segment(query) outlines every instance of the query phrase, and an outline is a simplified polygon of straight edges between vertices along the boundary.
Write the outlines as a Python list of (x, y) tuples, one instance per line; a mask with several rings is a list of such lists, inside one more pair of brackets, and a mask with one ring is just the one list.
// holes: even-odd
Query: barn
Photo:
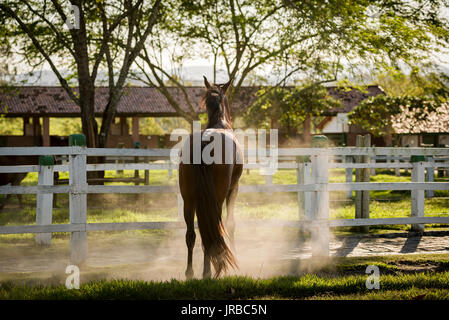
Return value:
[[(75, 118), (80, 116), (80, 108), (69, 97), (62, 87), (54, 86), (24, 86), (4, 88), (0, 89), (0, 115), (8, 117), (23, 118), (23, 135), (6, 135), (0, 136), (0, 146), (50, 146), (67, 145), (67, 137), (56, 136), (50, 135), (50, 124), (51, 118)], [(154, 136), (141, 134), (139, 127), (139, 117), (176, 117), (176, 111), (169, 103), (163, 94), (154, 87), (126, 87), (119, 104), (115, 122), (112, 126), (107, 146), (111, 148), (122, 147), (131, 148), (135, 142), (140, 142), (143, 148), (154, 148), (167, 146), (169, 142), (169, 136)], [(377, 86), (369, 86), (367, 92), (363, 92), (357, 89), (343, 90), (333, 87), (328, 87), (330, 95), (342, 101), (342, 107), (331, 111), (325, 115), (325, 119), (319, 124), (318, 128), (338, 145), (355, 145), (355, 136), (363, 132), (359, 128), (346, 125), (347, 113), (367, 97), (385, 93)], [(260, 87), (242, 87), (238, 95), (231, 104), (231, 111), (234, 118), (245, 112), (255, 98), (255, 94)], [(95, 98), (95, 115), (100, 118), (107, 103), (108, 93), (108, 87), (97, 87)], [(204, 91), (204, 87), (186, 87), (186, 92), (193, 106), (199, 106)], [(188, 110), (184, 94), (178, 87), (166, 88), (184, 110)]]

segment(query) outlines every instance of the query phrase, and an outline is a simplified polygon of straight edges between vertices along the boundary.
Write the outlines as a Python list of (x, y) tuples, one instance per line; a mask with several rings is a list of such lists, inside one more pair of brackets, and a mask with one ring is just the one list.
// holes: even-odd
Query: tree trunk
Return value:
[(391, 127), (387, 127), (386, 130), (386, 138), (385, 136), (386, 146), (388, 147), (392, 147), (393, 143), (392, 142), (392, 129)]
[(303, 125), (303, 133), (302, 135), (303, 143), (307, 145), (310, 145), (311, 139), (311, 120), (310, 115), (307, 115), (305, 118)]

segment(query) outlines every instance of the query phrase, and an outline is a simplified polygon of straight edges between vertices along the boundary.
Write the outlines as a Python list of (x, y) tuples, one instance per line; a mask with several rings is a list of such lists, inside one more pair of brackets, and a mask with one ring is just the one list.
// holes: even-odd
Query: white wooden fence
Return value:
[[(449, 182), (425, 182), (424, 168), (449, 168), (449, 163), (431, 162), (340, 163), (329, 160), (361, 155), (373, 157), (386, 156), (408, 158), (413, 155), (420, 155), (428, 157), (449, 157), (449, 148), (362, 148), (346, 147), (342, 148), (297, 148), (279, 149), (278, 154), (281, 159), (295, 159), (300, 156), (310, 156), (310, 162), (279, 162), (278, 169), (297, 169), (297, 184), (272, 184), (272, 180), (268, 178), (266, 185), (242, 185), (239, 189), (239, 193), (250, 193), (297, 192), (300, 211), (299, 218), (293, 221), (273, 220), (251, 221), (252, 225), (306, 227), (311, 231), (313, 241), (312, 254), (316, 256), (329, 256), (329, 227), (410, 224), (417, 230), (423, 230), (424, 224), (449, 224), (449, 217), (424, 217), (424, 190), (449, 190)], [(36, 225), (0, 226), (0, 234), (36, 233), (36, 241), (40, 244), (49, 244), (52, 232), (71, 232), (71, 261), (75, 264), (81, 264), (87, 257), (87, 231), (183, 228), (182, 211), (179, 211), (178, 221), (168, 222), (91, 223), (87, 223), (87, 205), (86, 194), (91, 193), (177, 193), (178, 186), (134, 186), (88, 185), (86, 177), (86, 171), (121, 170), (149, 170), (174, 169), (174, 164), (131, 163), (113, 164), (87, 164), (87, 156), (98, 156), (162, 158), (169, 159), (170, 149), (100, 149), (73, 146), (75, 147), (18, 147), (0, 148), (0, 156), (27, 155), (67, 155), (69, 160), (69, 165), (41, 166), (37, 165), (0, 167), (0, 173), (13, 172), (39, 172), (38, 186), (0, 186), (0, 194), (37, 194)], [(360, 219), (329, 219), (329, 192), (336, 191), (353, 192), (360, 190), (412, 190), (411, 218)], [(360, 182), (352, 183), (352, 176), (344, 183), (329, 183), (329, 168), (343, 168), (352, 170), (352, 168), (408, 168), (412, 170), (412, 182), (382, 183)], [(70, 224), (52, 224), (52, 197), (54, 193), (69, 193)], [(69, 185), (53, 185), (53, 171), (69, 171)], [(260, 164), (245, 164), (244, 169), (260, 169)], [(178, 193), (179, 209), (182, 209), (182, 200)]]

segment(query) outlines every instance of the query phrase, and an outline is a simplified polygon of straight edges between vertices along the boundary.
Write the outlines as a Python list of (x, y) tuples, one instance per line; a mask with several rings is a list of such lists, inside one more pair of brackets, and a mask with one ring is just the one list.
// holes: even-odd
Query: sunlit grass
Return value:
[(369, 290), (366, 286), (366, 275), (334, 276), (321, 276), (313, 274), (308, 274), (301, 276), (286, 276), (267, 279), (256, 279), (248, 277), (228, 277), (217, 280), (195, 280), (183, 281), (173, 280), (164, 282), (127, 280), (94, 281), (81, 285), (79, 290), (69, 290), (63, 285), (46, 286), (42, 285), (29, 286), (23, 285), (15, 285), (9, 282), (0, 283), (0, 299), (56, 299), (60, 300), (71, 299), (166, 299), (174, 300), (179, 299), (227, 299), (337, 299), (341, 298), (346, 299), (413, 299), (419, 296), (429, 299), (447, 299), (449, 295), (449, 271), (439, 273), (426, 273), (395, 275), (381, 275), (379, 280), (380, 284), (380, 290)]
[[(177, 199), (175, 194), (104, 194), (102, 195), (88, 195), (88, 223), (154, 221), (177, 221)], [(236, 204), (236, 219), (263, 219), (296, 220), (303, 217), (299, 215), (297, 193), (249, 194), (239, 193)], [(409, 217), (411, 210), (410, 191), (371, 191), (370, 218), (390, 218)], [(18, 202), (15, 196), (9, 201), (13, 208), (5, 208), (0, 215), (0, 225), (26, 225), (35, 223), (35, 207), (36, 195), (23, 195), (24, 209), (16, 209)], [(345, 199), (345, 192), (330, 192), (330, 219), (351, 219), (355, 217), (355, 210), (353, 201)], [(57, 194), (57, 204), (53, 209), (53, 223), (60, 224), (69, 223), (69, 198), (67, 194)], [(435, 198), (425, 200), (425, 216), (449, 215), (449, 198)], [(155, 170), (150, 172), (150, 185), (177, 185), (177, 170), (173, 170), (172, 175), (166, 170)], [(410, 182), (410, 175), (402, 172), (402, 176), (398, 177), (386, 170), (379, 170), (376, 175), (371, 176), (371, 182)], [(273, 184), (296, 184), (296, 169), (278, 170), (273, 177)], [(240, 181), (240, 185), (264, 184), (266, 177), (260, 174), (258, 170), (244, 170)], [(345, 169), (331, 169), (329, 179), (331, 183), (345, 182)], [(134, 170), (126, 170), (117, 175), (116, 171), (106, 171), (106, 177), (134, 177)], [(24, 185), (32, 185), (37, 183), (37, 173), (30, 173), (24, 181)], [(387, 229), (406, 229), (408, 226), (381, 226)], [(446, 195), (449, 191), (435, 191), (436, 196)], [(61, 173), (62, 180), (68, 178), (68, 173)], [(448, 177), (435, 179), (439, 181), (449, 181)], [(115, 185), (125, 185), (134, 183), (107, 183)], [(142, 178), (145, 171), (141, 170), (139, 173)]]

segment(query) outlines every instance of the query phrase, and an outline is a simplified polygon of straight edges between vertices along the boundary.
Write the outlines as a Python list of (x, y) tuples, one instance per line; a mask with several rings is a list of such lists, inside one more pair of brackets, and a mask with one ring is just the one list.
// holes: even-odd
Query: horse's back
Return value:
[[(215, 187), (218, 198), (223, 199), (227, 194), (229, 190), (237, 184), (243, 170), (243, 155), (237, 139), (231, 130), (223, 129), (207, 129), (201, 132), (201, 148), (197, 151), (201, 151), (201, 157), (197, 158), (192, 155), (196, 150), (193, 144), (193, 135), (190, 135), (186, 140), (180, 153), (181, 160), (179, 167), (179, 183), (183, 199), (193, 197), (193, 191), (192, 184), (195, 178), (194, 166), (202, 165), (209, 166), (212, 171), (213, 182)], [(203, 151), (209, 151), (213, 150), (209, 153), (210, 159), (204, 159), (208, 152), (204, 156)], [(189, 159), (183, 157), (182, 150), (185, 152), (189, 151)], [(216, 148), (205, 150), (212, 142)], [(221, 144), (214, 140), (218, 138), (221, 140)], [(214, 152), (221, 153), (217, 156)]]

